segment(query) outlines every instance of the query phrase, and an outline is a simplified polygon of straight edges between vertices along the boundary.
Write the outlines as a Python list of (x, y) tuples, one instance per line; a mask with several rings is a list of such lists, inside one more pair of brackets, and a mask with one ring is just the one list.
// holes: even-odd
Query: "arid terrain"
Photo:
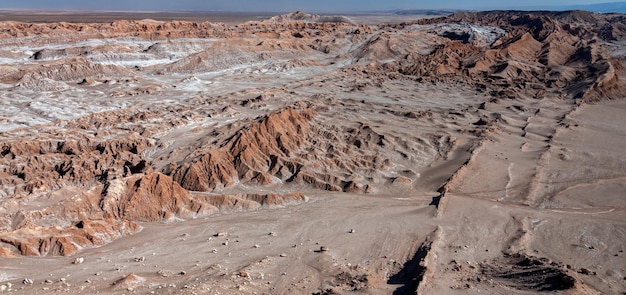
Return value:
[(109, 22), (66, 22), (0, 22), (0, 292), (24, 294), (534, 294), (540, 292), (568, 294), (624, 294), (626, 290), (626, 46), (626, 15), (582, 12), (491, 12), (460, 12), (447, 17), (393, 16), (321, 16), (298, 12), (256, 20), (226, 21), (117, 20)]

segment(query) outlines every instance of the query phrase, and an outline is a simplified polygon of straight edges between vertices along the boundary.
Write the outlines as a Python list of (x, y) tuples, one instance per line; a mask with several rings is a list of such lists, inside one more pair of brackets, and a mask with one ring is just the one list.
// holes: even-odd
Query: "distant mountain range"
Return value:
[[(626, 2), (606, 2), (608, 3), (603, 3), (583, 5), (559, 5), (537, 6), (519, 6), (499, 7), (496, 9), (525, 10), (547, 10), (554, 11), (577, 10), (582, 10), (601, 13), (626, 13)], [(443, 9), (441, 10), (413, 9), (411, 10), (401, 10), (393, 11), (393, 14), (400, 15), (425, 15), (438, 16), (449, 15), (462, 10)], [(478, 10), (492, 10), (490, 9), (481, 9)]]
[[(606, 13), (626, 13), (626, 2), (609, 2), (607, 3), (603, 3), (584, 5), (568, 5), (552, 6), (538, 7), (539, 9), (546, 10), (584, 10), (593, 12)], [(537, 9), (536, 7), (532, 10)]]
[(409, 10), (401, 10), (393, 11), (393, 14), (398, 15), (419, 15), (438, 16), (443, 16), (452, 14), (459, 10), (442, 10), (416, 9), (413, 9)]

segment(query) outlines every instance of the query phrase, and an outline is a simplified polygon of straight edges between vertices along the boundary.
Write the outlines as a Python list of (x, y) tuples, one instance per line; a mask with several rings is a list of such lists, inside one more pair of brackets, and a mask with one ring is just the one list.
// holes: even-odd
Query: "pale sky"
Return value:
[(327, 12), (338, 11), (361, 11), (407, 9), (466, 9), (477, 10), (527, 8), (533, 9), (538, 8), (565, 5), (581, 5), (608, 2), (612, 0), (537, 0), (515, 1), (489, 0), (476, 1), (460, 0), (307, 0), (180, 0), (0, 0), (0, 9), (61, 9), (84, 10), (137, 10), (141, 11), (172, 10), (221, 11), (258, 11), (271, 12), (294, 11), (298, 10)]

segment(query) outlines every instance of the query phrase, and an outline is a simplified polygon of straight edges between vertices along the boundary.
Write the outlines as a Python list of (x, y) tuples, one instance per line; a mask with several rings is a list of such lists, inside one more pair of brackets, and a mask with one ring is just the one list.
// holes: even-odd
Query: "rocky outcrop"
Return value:
[(284, 61), (294, 67), (301, 64), (291, 61), (304, 55), (311, 56), (318, 53), (310, 47), (310, 41), (296, 39), (292, 36), (286, 36), (292, 40), (274, 40), (270, 39), (252, 43), (240, 42), (219, 41), (212, 44), (207, 48), (197, 53), (192, 54), (165, 66), (152, 67), (158, 74), (171, 73), (184, 73), (213, 72), (225, 70), (237, 70), (243, 67), (248, 68), (252, 65), (267, 63), (275, 63), (278, 61)]
[(71, 57), (44, 63), (40, 65), (23, 67), (18, 71), (1, 78), (4, 83), (14, 83), (19, 87), (35, 91), (56, 91), (65, 89), (67, 86), (64, 82), (77, 82), (87, 79), (122, 78), (131, 77), (135, 74), (129, 70), (120, 66), (99, 64), (82, 57)]
[(65, 256), (72, 255), (85, 248), (101, 246), (116, 239), (133, 234), (142, 229), (136, 222), (171, 222), (176, 220), (189, 219), (208, 216), (220, 212), (248, 211), (266, 208), (271, 209), (307, 202), (307, 197), (300, 193), (276, 194), (253, 194), (219, 195), (201, 194), (194, 196), (169, 177), (157, 172), (150, 171), (144, 174), (136, 174), (125, 178), (111, 180), (88, 191), (66, 199), (52, 206), (41, 209), (19, 211), (10, 218), (4, 226), (5, 232), (0, 234), (0, 254), (8, 258), (16, 254), (35, 256)]
[(103, 188), (99, 204), (105, 216), (110, 216), (116, 219), (122, 219), (147, 222), (162, 221), (169, 221), (175, 218), (191, 218), (208, 215), (217, 212), (216, 208), (208, 204), (192, 199), (189, 193), (169, 177), (160, 173), (153, 172), (145, 175), (137, 175), (124, 179), (114, 180), (105, 184)]
[(8, 176), (0, 179), (4, 194), (22, 196), (39, 192), (57, 190), (67, 185), (81, 185), (96, 181), (105, 181), (106, 179), (127, 176), (133, 173), (142, 172), (146, 167), (145, 160), (141, 159), (140, 153), (151, 144), (149, 140), (137, 134), (130, 134), (125, 138), (118, 138), (102, 141), (91, 138), (85, 138), (81, 140), (72, 140), (26, 141), (19, 139), (5, 141), (1, 145), (0, 170)]
[(11, 217), (10, 231), (0, 234), (0, 240), (9, 250), (24, 255), (44, 256), (49, 255), (72, 255), (84, 248), (101, 246), (114, 240), (138, 232), (141, 228), (136, 221), (169, 221), (175, 216), (182, 218), (212, 213), (210, 205), (197, 205), (190, 197), (189, 193), (168, 177), (158, 173), (151, 172), (146, 174), (139, 174), (123, 179), (115, 179), (88, 191), (63, 200), (52, 206), (41, 209), (19, 211)]
[(281, 180), (273, 175), (284, 169), (288, 170), (290, 175), (279, 175), (284, 177), (295, 174), (298, 169), (298, 164), (291, 162), (289, 157), (299, 154), (307, 141), (312, 135), (312, 130), (309, 123), (314, 113), (311, 109), (300, 112), (293, 109), (287, 109), (270, 115), (246, 128), (239, 131), (219, 149), (210, 150), (186, 163), (172, 169), (172, 177), (187, 189), (197, 191), (208, 191), (218, 188), (228, 187), (240, 182), (254, 182), (260, 184), (269, 184)]
[[(34, 139), (14, 133), (6, 134), (0, 148), (0, 196), (5, 206), (0, 213), (0, 251), (4, 257), (19, 255), (72, 255), (81, 249), (103, 245), (115, 239), (135, 233), (141, 229), (136, 222), (166, 222), (203, 217), (219, 212), (245, 211), (281, 207), (305, 202), (307, 198), (302, 193), (278, 194), (250, 194), (244, 193), (233, 195), (191, 194), (169, 176), (153, 171), (146, 157), (146, 152), (154, 146), (153, 135), (161, 131), (161, 124), (145, 124), (155, 119), (155, 113), (143, 111), (95, 113), (70, 122), (60, 122), (63, 128), (43, 127)], [(244, 130), (232, 141), (231, 150), (237, 157), (239, 171), (235, 169), (233, 179), (243, 179), (254, 178), (261, 183), (269, 183), (260, 176), (251, 176), (254, 172), (247, 173), (242, 169), (266, 170), (260, 162), (266, 160), (247, 147), (253, 145), (267, 154), (296, 149), (301, 144), (300, 131), (293, 126), (284, 127), (285, 120), (291, 120), (304, 128), (309, 117), (295, 120), (286, 114), (281, 118), (271, 119), (256, 127)], [(177, 126), (182, 121), (166, 120), (165, 125)], [(267, 131), (272, 135), (266, 138), (256, 136)], [(63, 130), (84, 130), (70, 134)], [(226, 178), (222, 177), (222, 182), (227, 183)]]
[(106, 220), (82, 220), (77, 222), (72, 226), (64, 228), (55, 227), (47, 228), (40, 226), (33, 226), (25, 227), (15, 231), (0, 234), (0, 252), (7, 253), (11, 256), (15, 253), (28, 256), (67, 256), (75, 254), (80, 250), (86, 248), (101, 246), (114, 240), (135, 233), (142, 228), (138, 225), (130, 221), (126, 220), (104, 219)]
[(298, 11), (290, 13), (272, 17), (270, 19), (263, 21), (266, 23), (282, 23), (286, 22), (299, 21), (312, 22), (317, 20), (321, 17), (318, 15), (311, 14), (301, 11)]
[(172, 165), (163, 171), (185, 188), (194, 191), (217, 191), (240, 184), (267, 185), (283, 183), (306, 184), (314, 188), (331, 191), (368, 192), (372, 190), (373, 182), (384, 183), (389, 180), (380, 173), (394, 164), (384, 155), (393, 152), (393, 145), (386, 145), (390, 140), (363, 122), (359, 127), (348, 127), (342, 128), (325, 126), (314, 120), (315, 113), (312, 109), (298, 110), (289, 108), (271, 114), (241, 128), (223, 142), (205, 147), (195, 152), (181, 163)]
[(444, 42), (428, 54), (409, 54), (405, 60), (400, 60), (393, 65), (388, 65), (389, 70), (397, 69), (402, 74), (415, 76), (420, 79), (439, 81), (461, 81), (475, 86), (479, 89), (490, 90), (492, 94), (506, 97), (529, 96), (540, 97), (547, 93), (589, 101), (620, 97), (626, 89), (619, 75), (621, 64), (613, 59), (602, 47), (598, 38), (599, 30), (594, 22), (606, 22), (610, 17), (581, 12), (561, 13), (539, 12), (480, 12), (476, 13), (458, 13), (450, 17), (418, 21), (419, 24), (431, 24), (457, 22), (468, 22), (505, 28), (506, 34), (488, 47), (480, 47), (463, 40)]
[[(624, 14), (600, 14), (587, 11), (499, 11), (470, 12), (459, 12), (447, 17), (427, 19), (420, 20), (414, 23), (427, 24), (446, 22), (467, 22), (475, 24), (490, 25), (502, 27), (510, 27), (515, 26), (527, 28), (528, 32), (540, 33), (545, 30), (561, 26), (575, 34), (580, 36), (593, 34), (597, 34), (601, 37), (607, 36), (606, 40), (622, 40), (617, 38), (611, 38), (609, 32), (615, 32), (614, 36), (622, 36), (626, 32), (626, 28), (623, 24)], [(555, 21), (554, 25), (546, 24), (546, 20), (551, 21)]]
[(137, 21), (118, 20), (110, 23), (56, 23), (52, 24), (40, 23), (35, 24), (15, 22), (5, 22), (0, 38), (1, 39), (41, 35), (47, 35), (51, 37), (57, 37), (61, 38), (70, 36), (78, 32), (90, 38), (110, 38), (120, 36), (128, 37), (129, 36), (158, 39), (175, 38), (187, 38), (194, 37), (198, 38), (223, 36), (221, 34), (225, 29), (224, 24), (216, 24), (207, 22), (199, 23), (183, 21), (173, 21), (165, 22), (149, 20)]

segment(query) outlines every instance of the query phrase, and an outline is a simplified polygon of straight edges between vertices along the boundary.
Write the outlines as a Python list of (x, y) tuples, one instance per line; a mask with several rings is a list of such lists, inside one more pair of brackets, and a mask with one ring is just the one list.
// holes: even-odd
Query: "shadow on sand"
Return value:
[(430, 249), (431, 242), (426, 242), (421, 245), (412, 259), (406, 262), (401, 270), (390, 278), (387, 283), (394, 285), (402, 285), (393, 292), (394, 295), (400, 295), (417, 294), (417, 290), (425, 272), (426, 268), (422, 265), (422, 261), (424, 260)]

